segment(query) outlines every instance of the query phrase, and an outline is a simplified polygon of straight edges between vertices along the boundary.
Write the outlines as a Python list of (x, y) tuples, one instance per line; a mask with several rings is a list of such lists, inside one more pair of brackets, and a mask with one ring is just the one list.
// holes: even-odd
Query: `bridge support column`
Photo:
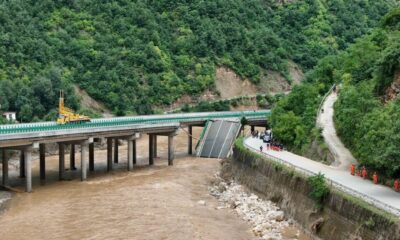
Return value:
[(70, 168), (71, 172), (72, 170), (76, 170), (77, 169), (75, 163), (75, 144), (72, 143), (70, 149)]
[(153, 134), (149, 134), (149, 165), (154, 165), (154, 139)]
[(21, 178), (25, 178), (25, 155), (23, 150), (21, 150), (20, 153), (20, 167), (19, 171), (20, 169), (19, 176)]
[(41, 144), (39, 144), (39, 153), (40, 169), (40, 180), (45, 180), (46, 176), (45, 175), (45, 144), (43, 143)]
[(82, 181), (86, 180), (87, 176), (87, 156), (89, 141), (83, 141), (81, 144), (81, 181)]
[(136, 144), (136, 139), (132, 141), (132, 149), (133, 159), (132, 159), (133, 161), (133, 165), (136, 165), (137, 163), (137, 159)]
[(65, 166), (65, 145), (63, 143), (59, 143), (59, 180), (64, 180)]
[(112, 150), (113, 146), (112, 145), (113, 141), (112, 140), (114, 139), (110, 138), (107, 138), (107, 171), (111, 171), (112, 169), (113, 162), (112, 161)]
[(133, 142), (134, 140), (129, 139), (127, 140), (128, 146), (128, 159), (127, 157), (128, 161), (127, 166), (128, 171), (131, 171), (133, 167)]
[(128, 148), (128, 171), (129, 171), (133, 169), (133, 165), (136, 165), (136, 139), (139, 138), (140, 135), (137, 133), (136, 134), (132, 136), (127, 138)]
[(9, 156), (8, 154), (8, 150), (4, 149), (3, 148), (2, 155), (2, 182), (4, 186), (8, 186), (9, 182), (7, 181), (9, 180), (8, 175), (8, 169), (9, 171), (8, 164), (8, 160)]
[(154, 158), (157, 158), (158, 157), (157, 152), (157, 135), (154, 135), (154, 139), (153, 142), (154, 146), (153, 151), (154, 149), (154, 156), (153, 154)]
[(118, 157), (119, 149), (118, 142), (119, 142), (118, 138), (115, 138), (114, 141), (114, 163), (118, 163), (119, 161), (119, 155)]
[(89, 171), (94, 171), (94, 143), (90, 143), (89, 146)]
[(173, 135), (168, 135), (168, 165), (171, 166), (173, 165), (174, 157), (174, 138), (175, 134), (171, 134)]
[(191, 155), (192, 155), (192, 138), (193, 140), (192, 135), (192, 128), (193, 128), (192, 126), (188, 126), (188, 135), (189, 133), (188, 138), (188, 154)]
[(32, 190), (32, 162), (31, 164), (32, 158), (32, 147), (30, 146), (24, 149), (25, 162), (25, 166), (26, 184), (26, 192), (31, 192)]

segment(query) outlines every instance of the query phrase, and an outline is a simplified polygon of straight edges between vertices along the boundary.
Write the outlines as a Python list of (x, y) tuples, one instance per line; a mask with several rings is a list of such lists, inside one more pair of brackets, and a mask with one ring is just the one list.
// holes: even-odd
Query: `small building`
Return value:
[(9, 121), (16, 121), (16, 112), (3, 112), (2, 115), (3, 116)]

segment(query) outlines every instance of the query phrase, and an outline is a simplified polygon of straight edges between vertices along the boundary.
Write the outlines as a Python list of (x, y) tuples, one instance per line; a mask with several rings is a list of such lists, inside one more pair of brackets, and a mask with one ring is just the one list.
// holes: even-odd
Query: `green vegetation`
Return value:
[(343, 83), (338, 102), (335, 106), (335, 118), (337, 131), (343, 141), (351, 150), (360, 163), (372, 171), (377, 170), (382, 177), (400, 178), (400, 113), (400, 99), (394, 95), (390, 96), (387, 90), (395, 79), (395, 73), (400, 71), (400, 30), (399, 26), (400, 10), (395, 9), (385, 16), (381, 22), (381, 26), (364, 37), (359, 39), (345, 51), (333, 56), (328, 56), (321, 60), (315, 68), (308, 73), (304, 84), (295, 88), (291, 94), (280, 101), (273, 110), (272, 123), (275, 135), (291, 148), (296, 151), (303, 152), (309, 147), (311, 142), (317, 137), (319, 132), (315, 127), (316, 112), (322, 97), (333, 83)]
[(73, 93), (72, 84), (77, 84), (95, 99), (105, 103), (117, 116), (128, 113), (151, 114), (155, 105), (169, 105), (184, 94), (197, 95), (207, 89), (213, 89), (216, 65), (226, 65), (243, 77), (247, 77), (256, 83), (267, 75), (266, 70), (278, 71), (290, 81), (287, 71), (287, 60), (292, 60), (309, 70), (323, 57), (345, 48), (357, 38), (369, 31), (388, 10), (394, 0), (358, 1), (328, 0), (306, 0), (282, 5), (273, 0), (255, 0), (171, 1), (159, 0), (135, 1), (121, 0), (105, 1), (85, 0), (63, 1), (28, 1), (2, 1), (0, 8), (0, 101), (5, 110), (15, 110), (22, 121), (52, 118), (57, 104), (58, 89), (64, 89), (68, 106), (79, 110), (79, 100)]
[[(317, 194), (316, 193), (316, 198), (319, 202), (321, 198), (318, 196), (323, 196), (328, 197), (331, 195), (335, 195), (349, 202), (354, 205), (366, 210), (370, 212), (374, 215), (381, 217), (387, 221), (392, 224), (398, 223), (400, 222), (399, 218), (395, 215), (387, 211), (383, 211), (375, 206), (363, 200), (362, 198), (356, 197), (334, 187), (327, 185), (324, 179), (324, 176), (320, 174), (312, 177), (309, 177), (298, 171), (283, 164), (270, 159), (265, 156), (255, 153), (244, 147), (244, 138), (240, 137), (234, 142), (234, 147), (240, 156), (237, 160), (242, 161), (251, 161), (251, 165), (253, 168), (255, 164), (258, 169), (263, 169), (261, 162), (266, 161), (267, 163), (272, 165), (276, 172), (289, 176), (294, 179), (303, 181), (307, 181)], [(367, 220), (365, 224), (372, 227), (372, 223)], [(321, 199), (321, 204), (325, 204), (324, 203)], [(320, 204), (319, 207), (323, 207)], [(312, 187), (315, 185), (317, 187)]]
[(330, 191), (329, 187), (326, 185), (325, 178), (323, 174), (319, 173), (318, 175), (308, 177), (307, 181), (309, 185), (310, 185), (312, 189), (310, 193), (310, 196), (315, 202), (318, 207), (322, 207), (322, 205), (323, 201)]

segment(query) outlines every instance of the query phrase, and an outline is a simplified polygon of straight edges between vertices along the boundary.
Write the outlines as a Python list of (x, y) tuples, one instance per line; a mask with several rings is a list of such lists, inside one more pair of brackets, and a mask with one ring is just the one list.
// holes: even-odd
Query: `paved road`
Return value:
[(356, 164), (357, 162), (348, 149), (346, 148), (337, 135), (333, 119), (334, 110), (333, 107), (337, 99), (337, 93), (331, 93), (326, 99), (322, 107), (323, 114), (321, 110), (317, 119), (317, 125), (323, 129), (322, 134), (327, 145), (329, 149), (334, 156), (335, 161), (331, 164), (339, 169), (345, 170), (349, 169), (350, 164), (352, 163)]
[[(259, 147), (262, 145), (264, 146), (263, 154), (277, 158), (284, 162), (294, 166), (300, 170), (305, 169), (317, 175), (320, 171), (326, 178), (344, 186), (342, 189), (356, 196), (363, 197), (368, 202), (380, 208), (385, 209), (399, 216), (400, 216), (400, 194), (387, 187), (373, 184), (371, 181), (363, 179), (359, 177), (350, 175), (349, 171), (344, 170), (333, 166), (328, 166), (323, 164), (303, 157), (286, 151), (279, 152), (267, 150), (265, 144), (259, 139), (250, 137), (245, 140), (245, 146), (252, 150), (260, 153)], [(361, 196), (362, 194), (366, 196)]]

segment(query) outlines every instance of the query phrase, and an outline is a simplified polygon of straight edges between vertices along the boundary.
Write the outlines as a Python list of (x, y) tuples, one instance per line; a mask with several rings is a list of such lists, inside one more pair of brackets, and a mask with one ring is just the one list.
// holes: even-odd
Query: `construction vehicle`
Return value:
[(88, 116), (82, 115), (76, 113), (71, 109), (68, 108), (64, 106), (64, 93), (61, 89), (60, 93), (59, 104), (59, 109), (57, 121), (58, 124), (64, 124), (77, 123), (90, 122), (90, 118)]

